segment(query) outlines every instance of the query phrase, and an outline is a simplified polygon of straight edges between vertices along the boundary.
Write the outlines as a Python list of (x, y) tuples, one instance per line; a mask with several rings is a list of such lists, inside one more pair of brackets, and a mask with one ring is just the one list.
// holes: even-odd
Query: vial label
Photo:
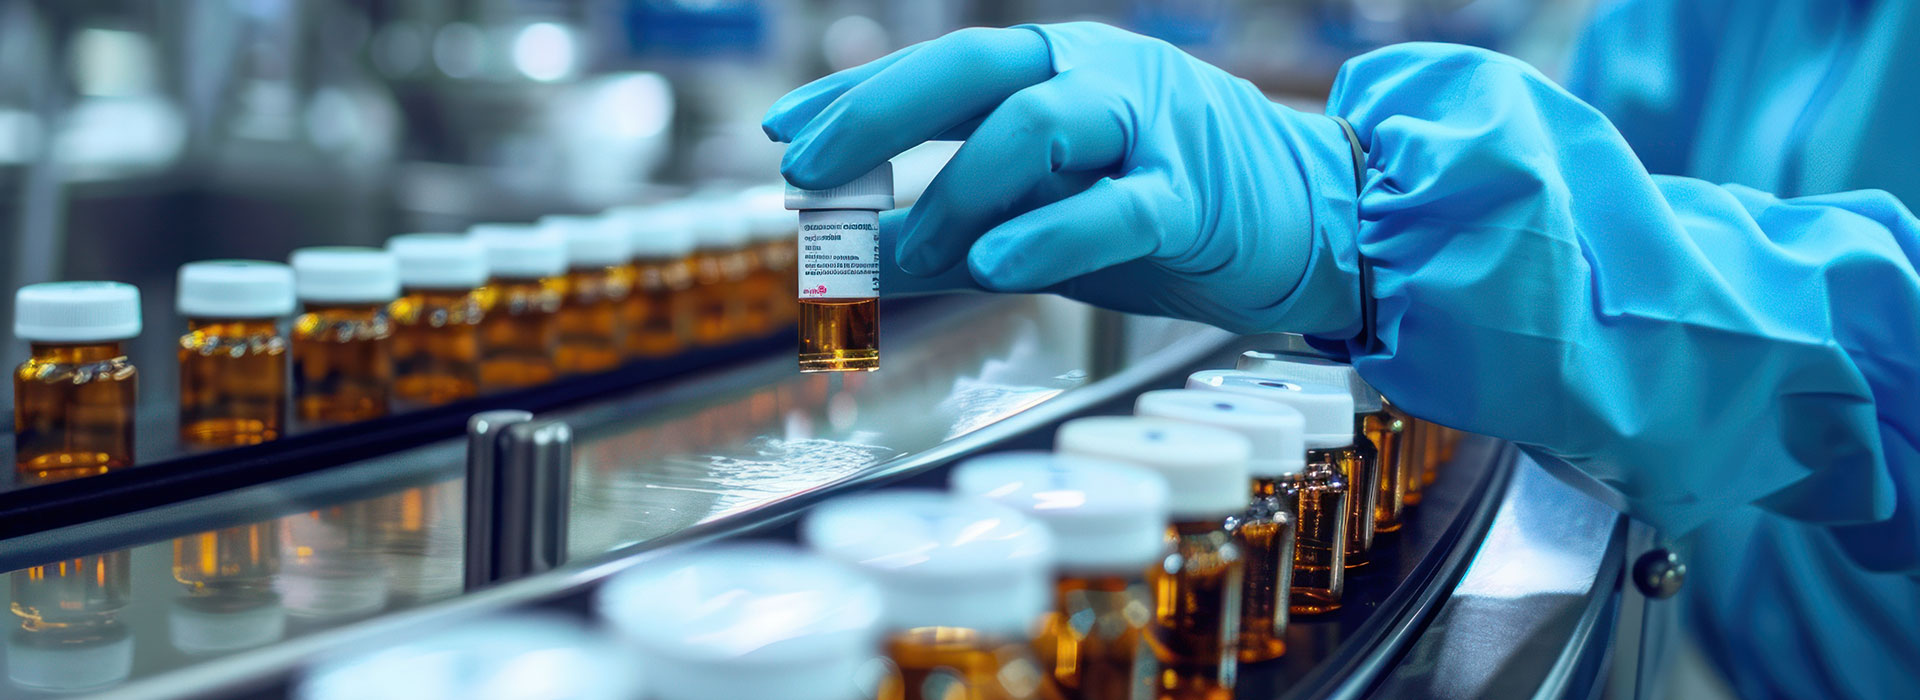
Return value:
[(877, 298), (879, 290), (879, 255), (878, 212), (863, 210), (809, 210), (800, 212), (799, 239), (800, 243), (798, 298), (803, 299), (860, 299)]

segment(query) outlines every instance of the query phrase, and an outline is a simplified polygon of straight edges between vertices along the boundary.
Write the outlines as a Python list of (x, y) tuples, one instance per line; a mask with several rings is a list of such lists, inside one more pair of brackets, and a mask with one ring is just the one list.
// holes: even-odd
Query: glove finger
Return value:
[(880, 292), (885, 298), (966, 291), (984, 291), (974, 279), (970, 271), (964, 266), (956, 266), (938, 274), (924, 276), (907, 272), (897, 264), (894, 255), (903, 224), (908, 215), (905, 211), (882, 212), (880, 219), (879, 244), (880, 256)]
[(991, 112), (930, 184), (907, 220), (899, 260), (905, 269), (925, 274), (942, 271), (961, 262), (974, 241), (991, 228), (1034, 207), (1052, 203), (1079, 190), (1058, 192), (1063, 182), (1092, 183), (1093, 177), (1061, 177), (1062, 173), (1111, 172), (1123, 163), (1129, 139), (1125, 105), (1114, 92), (1090, 73), (1071, 70), (1048, 81), (1017, 92)]
[(924, 45), (839, 95), (795, 134), (783, 160), (781, 172), (795, 186), (818, 190), (844, 184), (913, 146), (933, 138), (986, 113), (1019, 90), (1053, 77), (1047, 46), (1039, 34), (1027, 29), (973, 29), (958, 31)]
[(925, 46), (926, 42), (909, 46), (867, 63), (822, 77), (793, 90), (774, 102), (763, 117), (762, 126), (769, 138), (777, 142), (788, 142), (820, 112), (846, 92)]
[(1031, 291), (1044, 289), (1105, 268), (1146, 257), (1156, 251), (1160, 225), (1155, 214), (1177, 200), (1163, 175), (1146, 171), (1116, 179), (1101, 179), (1082, 193), (1020, 215), (986, 233), (970, 249), (967, 260), (974, 276), (985, 288), (997, 291)]

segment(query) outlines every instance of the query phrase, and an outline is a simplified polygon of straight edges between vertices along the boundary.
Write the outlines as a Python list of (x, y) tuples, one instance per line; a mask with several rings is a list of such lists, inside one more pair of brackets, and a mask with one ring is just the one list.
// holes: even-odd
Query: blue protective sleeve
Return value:
[[(1606, 118), (1526, 65), (1498, 54), (1448, 45), (1406, 44), (1360, 56), (1344, 66), (1330, 98), (1328, 112), (1349, 119), (1367, 148), (1368, 177), (1359, 197), (1357, 255), (1372, 267), (1377, 314), (1370, 334), (1343, 340), (1363, 376), (1410, 412), (1443, 424), (1515, 441), (1548, 463), (1584, 474), (1588, 486), (1629, 513), (1675, 536), (1747, 503), (1828, 529), (1859, 564), (1874, 570), (1920, 572), (1920, 453), (1920, 275), (1920, 223), (1892, 197), (1875, 191), (1786, 200), (1748, 189), (1649, 174)], [(1358, 285), (1355, 257), (1318, 252), (1307, 277)]]
[(1722, 53), (1722, 32), (1714, 30), (1715, 18), (1725, 23), (1728, 0), (1622, 0), (1601, 8), (1583, 32), (1567, 70), (1566, 87), (1575, 96), (1602, 111), (1631, 146), (1651, 173), (1686, 174), (1706, 100), (1713, 61)]

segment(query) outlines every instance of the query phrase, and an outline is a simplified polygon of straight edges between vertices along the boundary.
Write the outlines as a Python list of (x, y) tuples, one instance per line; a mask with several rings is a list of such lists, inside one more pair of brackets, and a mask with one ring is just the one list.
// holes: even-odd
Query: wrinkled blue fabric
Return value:
[[(1107, 306), (1203, 319), (1238, 329), (1304, 332), (1350, 356), (1365, 377), (1406, 410), (1432, 421), (1514, 441), (1564, 478), (1671, 536), (1694, 533), (1693, 582), (1686, 589), (1705, 648), (1746, 697), (1901, 697), (1920, 687), (1920, 222), (1889, 190), (1920, 198), (1920, 91), (1901, 72), (1920, 64), (1914, 3), (1798, 0), (1645, 0), (1607, 9), (1587, 33), (1567, 91), (1519, 61), (1481, 50), (1434, 44), (1396, 45), (1349, 61), (1336, 82), (1326, 110), (1350, 121), (1366, 148), (1364, 184), (1323, 160), (1345, 137), (1283, 112), (1299, 129), (1272, 134), (1270, 106), (1233, 99), (1221, 108), (1261, 113), (1221, 119), (1221, 110), (1188, 108), (1167, 128), (1184, 156), (1199, 142), (1255, 143), (1273, 172), (1243, 172), (1197, 156), (1159, 161), (1219, 227), (1152, 221), (1177, 243), (1206, 242), (1206, 258), (1232, 270), (1270, 256), (1285, 297), (1233, 307), (1259, 280), (1186, 271), (1180, 287), (1128, 265), (1086, 266), (1089, 229), (1062, 247), (1050, 235), (1024, 238), (1019, 263), (1067, 271), (1066, 291)], [(769, 113), (768, 133), (803, 144), (833, 135), (833, 152), (790, 149), (786, 175), (805, 187), (835, 184), (924, 137), (964, 135), (1008, 95), (992, 51), (965, 57), (980, 77), (926, 71), (859, 96), (900, 125), (910, 105), (978, 107), (892, 140), (834, 126), (872, 108), (803, 88)], [(1090, 109), (1150, 123), (1159, 93), (1207, 100), (1222, 94), (1187, 84), (1228, 85), (1153, 43), (1115, 41), (1078, 68), (1118, 81), (1083, 80)], [(952, 230), (912, 220), (896, 235), (903, 268), (924, 273), (922, 245), (967, 249), (993, 221)], [(1020, 200), (980, 187), (969, 205), (1016, 222), (1084, 183)], [(1273, 205), (1240, 210), (1246, 183), (1284, 183), (1261, 194)], [(1104, 233), (1117, 246), (1139, 246), (1140, 229)], [(1024, 144), (1044, 144), (1057, 163), (1062, 141), (1027, 135)], [(1178, 307), (1140, 301), (1161, 292), (1184, 299)], [(1034, 120), (1041, 136), (1077, 133)], [(846, 161), (829, 177), (813, 161)], [(1055, 28), (1036, 29), (1055, 52)]]
[[(1910, 216), (1877, 195), (1834, 192), (1883, 189), (1909, 205), (1920, 201), (1920, 91), (1906, 74), (1920, 64), (1920, 11), (1912, 1), (1638, 0), (1617, 4), (1598, 15), (1587, 31), (1568, 78), (1569, 89), (1606, 115), (1650, 171), (1751, 186), (1780, 196), (1833, 195), (1792, 200), (1793, 206), (1832, 201), (1881, 224), (1909, 262), (1919, 259)], [(1915, 363), (1920, 361), (1909, 283), (1873, 276), (1896, 271), (1859, 265), (1866, 259), (1855, 253), (1846, 265), (1826, 265), (1834, 343), (1844, 349), (1873, 394), (1880, 444), (1855, 445), (1863, 452), (1877, 447), (1894, 488), (1892, 515), (1851, 525), (1828, 525), (1749, 506), (1707, 520), (1688, 540), (1692, 566), (1686, 600), (1691, 630), (1743, 697), (1911, 698), (1920, 688), (1920, 583), (1916, 583), (1916, 500), (1920, 411)], [(1821, 222), (1801, 220), (1807, 211), (1770, 206), (1762, 226), (1790, 252), (1812, 248), (1798, 241), (1819, 234), (1884, 241), (1874, 225), (1786, 234)], [(1777, 428), (1807, 441), (1854, 444), (1853, 437), (1823, 435), (1824, 421)]]

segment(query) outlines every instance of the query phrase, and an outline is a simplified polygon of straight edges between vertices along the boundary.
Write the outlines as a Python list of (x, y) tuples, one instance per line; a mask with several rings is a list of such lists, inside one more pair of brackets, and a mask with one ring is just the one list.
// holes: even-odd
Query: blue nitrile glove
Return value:
[[(774, 104), (763, 123), (771, 138), (791, 142), (782, 170), (788, 181), (803, 188), (835, 187), (926, 139), (965, 138), (966, 142), (906, 217), (893, 251), (901, 270), (948, 284), (965, 282), (954, 274), (962, 260), (980, 286), (994, 291), (1049, 291), (1122, 310), (1190, 318), (1241, 332), (1285, 330), (1340, 336), (1358, 332), (1358, 294), (1331, 270), (1331, 251), (1353, 251), (1355, 179), (1351, 145), (1337, 121), (1275, 105), (1252, 86), (1165, 43), (1096, 23), (959, 31), (804, 86)], [(893, 286), (882, 280), (887, 293), (930, 286), (908, 279)]]

